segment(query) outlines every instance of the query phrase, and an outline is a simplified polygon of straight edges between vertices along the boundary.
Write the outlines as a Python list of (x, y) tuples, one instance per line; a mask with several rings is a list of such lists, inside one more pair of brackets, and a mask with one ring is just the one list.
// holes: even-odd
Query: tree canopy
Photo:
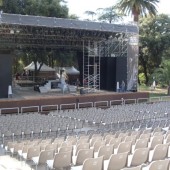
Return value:
[(122, 20), (122, 17), (120, 13), (119, 15), (116, 11), (116, 8), (113, 6), (110, 7), (101, 9), (100, 7), (100, 12), (102, 9), (102, 11), (98, 18), (99, 21), (108, 21), (109, 23), (113, 23), (111, 22)]
[(52, 17), (67, 18), (68, 16), (68, 9), (65, 3), (61, 3), (64, 1), (60, 0), (43, 0), (43, 3), (42, 0), (1, 0), (3, 1), (3, 5), (2, 6), (3, 12), (8, 13), (16, 14), (29, 15), (35, 15)]
[(139, 55), (139, 73), (144, 73), (146, 81), (146, 85), (149, 81), (149, 76), (153, 73), (155, 69), (159, 68), (161, 64), (164, 59), (169, 59), (170, 49), (170, 20), (169, 16), (165, 15), (162, 14), (155, 17), (150, 17), (144, 18), (140, 20), (140, 36)]

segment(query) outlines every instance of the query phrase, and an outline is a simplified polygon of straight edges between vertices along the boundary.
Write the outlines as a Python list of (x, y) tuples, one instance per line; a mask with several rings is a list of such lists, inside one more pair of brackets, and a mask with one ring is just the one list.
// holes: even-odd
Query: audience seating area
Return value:
[(95, 108), (90, 108), (74, 110), (64, 110), (49, 112), (48, 116), (37, 113), (32, 113), (12, 115), (0, 115), (0, 125), (1, 145), (7, 154), (10, 154), (11, 157), (15, 157), (22, 163), (29, 163), (30, 168), (38, 170), (42, 167), (49, 169), (93, 170), (169, 170), (170, 152), (169, 146), (170, 140), (170, 132), (169, 127), (170, 117), (170, 102), (161, 102), (157, 103), (150, 103), (132, 104), (120, 106), (116, 106), (105, 109)]

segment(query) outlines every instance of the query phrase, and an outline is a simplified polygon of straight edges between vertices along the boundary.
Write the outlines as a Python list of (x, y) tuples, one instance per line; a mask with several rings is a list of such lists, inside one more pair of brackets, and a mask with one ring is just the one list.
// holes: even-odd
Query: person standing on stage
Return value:
[(124, 92), (125, 92), (125, 83), (122, 79), (121, 87), (121, 91)]

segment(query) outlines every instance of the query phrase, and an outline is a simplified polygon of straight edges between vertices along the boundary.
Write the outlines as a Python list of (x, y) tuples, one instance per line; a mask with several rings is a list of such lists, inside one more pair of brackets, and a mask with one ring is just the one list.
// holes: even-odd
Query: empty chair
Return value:
[(41, 143), (39, 144), (41, 152), (43, 150), (45, 150), (45, 146), (46, 147), (48, 143)]
[(55, 138), (53, 142), (51, 143), (55, 143), (59, 144), (63, 142), (64, 142), (64, 138), (60, 138), (62, 137), (58, 138)]
[(148, 133), (144, 134), (141, 134), (139, 138), (140, 139), (146, 138), (150, 138), (151, 134), (152, 133)]
[(75, 137), (73, 138), (69, 138), (68, 137), (67, 142), (69, 142), (73, 145), (76, 145), (77, 141), (77, 138)]
[(89, 135), (88, 135), (82, 134), (84, 135), (80, 135), (79, 140), (82, 139), (88, 139), (89, 141)]
[(81, 138), (77, 141), (76, 145), (83, 144), (84, 143), (88, 143), (89, 141), (89, 137), (85, 138)]
[(115, 135), (109, 134), (108, 134), (103, 138), (106, 140), (113, 138), (115, 138)]
[(124, 139), (128, 136), (128, 132), (124, 133), (120, 133), (118, 136), (118, 138), (122, 138), (122, 141), (124, 141)]
[(114, 145), (114, 149), (115, 147), (116, 149), (121, 142), (122, 138), (112, 138), (109, 143), (109, 145)]
[(91, 138), (97, 138), (95, 137), (99, 138), (97, 137), (101, 138), (101, 134), (100, 134), (96, 133), (98, 134), (93, 134)]
[(30, 160), (32, 160), (33, 157), (37, 157), (39, 155), (40, 151), (40, 146), (33, 146), (29, 148), (28, 147), (28, 152), (27, 153), (23, 153), (22, 156), (23, 157), (25, 161)]
[(143, 130), (143, 133), (141, 134), (150, 134), (152, 131), (152, 129), (147, 129)]
[(70, 151), (68, 152), (57, 153), (56, 156), (55, 154), (54, 160), (47, 160), (47, 165), (49, 169), (60, 169), (69, 168), (71, 165), (72, 160), (71, 162), (72, 152)]
[(14, 148), (11, 148), (10, 151), (12, 153), (12, 157), (15, 153), (16, 155), (20, 149), (21, 151), (24, 146), (24, 143), (23, 142), (21, 143), (16, 143), (14, 146)]
[(11, 148), (15, 148), (14, 147), (17, 142), (13, 141), (15, 142), (8, 142), (6, 146), (5, 147), (5, 151), (8, 152), (9, 152)]
[(76, 165), (82, 165), (85, 159), (89, 158), (93, 158), (94, 152), (94, 150), (92, 149), (80, 149), (77, 154), (77, 156), (73, 156), (72, 158), (73, 160), (73, 164)]
[(139, 137), (139, 136), (141, 132), (139, 131), (133, 131), (131, 134), (131, 136), (135, 135), (135, 136)]
[(46, 143), (47, 144), (51, 143), (51, 139), (45, 139), (40, 142), (42, 143)]
[(165, 139), (165, 143), (170, 143), (170, 134), (168, 134)]
[(148, 166), (143, 168), (142, 170), (169, 170), (169, 160), (159, 160), (155, 161), (151, 162), (152, 163)]
[(123, 153), (113, 154), (112, 154), (108, 162), (105, 161), (104, 164), (104, 170), (119, 170), (125, 167), (126, 167), (127, 163), (128, 156), (128, 152)]
[(18, 155), (20, 159), (21, 161), (21, 159), (23, 155), (23, 154), (27, 154), (29, 148), (33, 146), (34, 145), (24, 145), (22, 149), (20, 150), (18, 150)]
[(59, 148), (59, 153), (64, 152), (72, 151), (73, 147), (72, 149), (72, 146), (66, 146), (68, 147), (63, 147)]
[(115, 139), (115, 137), (111, 137), (110, 139), (109, 137), (105, 139), (105, 144), (108, 145), (112, 139)]
[(91, 138), (90, 145), (91, 146), (93, 146), (96, 141), (101, 141), (102, 140), (102, 136), (97, 136), (99, 137), (95, 137)]
[(169, 134), (170, 136), (170, 130), (168, 130), (165, 135), (165, 137), (166, 139)]
[(132, 144), (135, 144), (137, 136), (135, 135), (131, 136), (127, 136), (124, 141), (125, 142), (133, 141), (132, 142)]
[(159, 136), (163, 135), (164, 132), (162, 131), (160, 132), (155, 132), (154, 131), (153, 136)]
[(131, 154), (131, 162), (130, 160), (128, 166), (131, 167), (139, 166), (140, 165), (144, 163), (147, 163), (149, 158), (149, 148), (138, 148), (140, 149), (136, 149), (133, 154), (132, 156)]
[(154, 136), (151, 141), (150, 145), (150, 149), (154, 149), (155, 146), (159, 144), (162, 144), (164, 139), (163, 135), (161, 136)]
[(117, 151), (117, 153), (129, 152), (130, 154), (131, 151), (132, 141), (128, 141), (130, 142), (123, 142), (119, 144)]
[(72, 142), (70, 141), (66, 141), (62, 142), (59, 146), (60, 147), (66, 147), (69, 146), (67, 147), (72, 146)]
[(97, 158), (89, 158), (84, 161), (83, 165), (82, 170), (103, 170), (103, 157), (99, 157)]
[[(134, 149), (133, 150), (135, 150), (139, 148), (147, 148), (148, 146), (149, 138), (145, 138), (137, 140), (135, 146), (134, 144)], [(134, 151), (132, 151), (132, 152), (133, 152)]]
[(77, 145), (75, 154), (73, 155), (77, 155), (78, 151), (81, 149), (89, 149), (90, 148), (90, 144), (88, 143), (83, 143), (78, 145)]
[(36, 167), (36, 170), (37, 170), (38, 165), (46, 165), (47, 160), (52, 160), (54, 157), (55, 150), (44, 150), (46, 151), (41, 151), (38, 157), (33, 157), (32, 159)]
[(153, 134), (155, 134), (157, 132), (163, 132), (161, 127), (157, 127), (153, 130)]
[(101, 140), (97, 141), (96, 141), (93, 146), (94, 152), (97, 152), (98, 151), (100, 147), (105, 145), (105, 141), (99, 141)]
[(105, 145), (100, 147), (98, 152), (97, 153), (95, 157), (98, 157), (103, 156), (104, 161), (105, 160), (108, 160), (113, 153), (114, 151), (114, 145), (111, 145), (107, 146)]
[(152, 161), (158, 160), (162, 160), (166, 158), (167, 156), (168, 158), (168, 152), (169, 144), (159, 144), (155, 146), (154, 150), (150, 151), (149, 158), (150, 163)]
[(45, 150), (55, 150), (57, 153), (58, 148), (57, 144), (48, 144), (47, 146), (46, 144)]

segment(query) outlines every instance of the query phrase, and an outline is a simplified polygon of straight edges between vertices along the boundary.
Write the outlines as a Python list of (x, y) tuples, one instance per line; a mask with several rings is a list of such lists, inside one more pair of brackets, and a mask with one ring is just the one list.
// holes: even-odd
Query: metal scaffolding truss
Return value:
[(96, 90), (100, 90), (100, 52), (99, 43), (95, 41), (90, 41), (89, 39), (87, 46), (83, 46), (83, 79), (83, 86), (87, 88), (88, 92), (95, 92)]
[(129, 41), (129, 36), (132, 34), (124, 33), (126, 34), (121, 34), (117, 35), (118, 37), (117, 39), (116, 35), (113, 39), (113, 37), (111, 37), (107, 40), (103, 41), (100, 42), (101, 46), (100, 51), (100, 56), (103, 57), (127, 57), (127, 49)]
[(138, 33), (137, 27), (133, 25), (124, 25), (93, 22), (76, 20), (59, 18), (50, 17), (32, 16), (16, 14), (10, 14), (2, 13), (0, 16), (0, 48), (3, 47), (14, 48), (19, 46), (24, 48), (25, 47), (35, 47), (39, 48), (43, 47), (47, 47), (57, 48), (61, 46), (77, 46), (82, 47), (83, 41), (87, 43), (89, 41), (101, 41), (111, 36), (115, 37), (116, 34), (120, 32), (125, 33), (125, 32), (132, 33)]
[(114, 37), (115, 38), (110, 37), (108, 40), (100, 41), (91, 41), (89, 40), (87, 45), (84, 44), (83, 47), (83, 86), (86, 87), (87, 87), (88, 91), (92, 91), (95, 92), (96, 90), (100, 90), (100, 58), (103, 57), (127, 57), (128, 55), (128, 45), (130, 34), (120, 34), (122, 35), (118, 35), (118, 38)]

